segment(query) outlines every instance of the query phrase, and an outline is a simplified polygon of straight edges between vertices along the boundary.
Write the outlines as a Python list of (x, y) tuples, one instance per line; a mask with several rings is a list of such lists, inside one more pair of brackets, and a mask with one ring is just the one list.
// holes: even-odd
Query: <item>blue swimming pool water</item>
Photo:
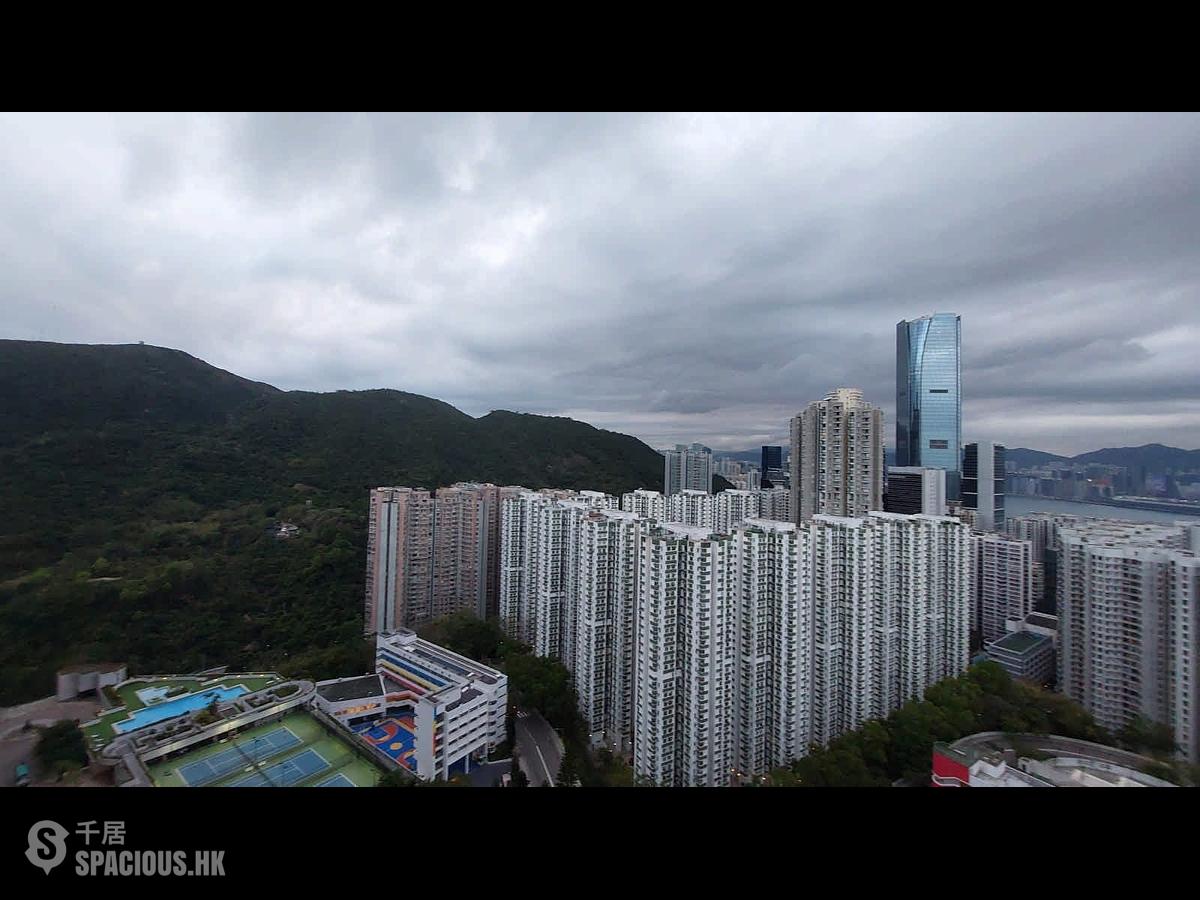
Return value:
[(223, 702), (247, 692), (245, 687), (239, 685), (231, 688), (217, 688), (159, 703), (136, 711), (130, 714), (129, 718), (113, 725), (114, 731), (121, 735), (207, 706), (215, 699)]

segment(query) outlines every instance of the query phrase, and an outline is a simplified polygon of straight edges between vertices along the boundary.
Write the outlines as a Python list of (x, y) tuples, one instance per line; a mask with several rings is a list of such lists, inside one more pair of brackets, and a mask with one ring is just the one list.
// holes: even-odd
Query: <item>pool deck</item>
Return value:
[(248, 694), (278, 682), (279, 678), (269, 675), (246, 675), (232, 674), (204, 680), (186, 677), (174, 678), (138, 678), (130, 679), (113, 689), (124, 704), (126, 708), (102, 714), (95, 723), (86, 724), (83, 729), (88, 746), (93, 749), (103, 747), (118, 735), (112, 726), (129, 718), (131, 713), (147, 707), (137, 695), (138, 690), (154, 687), (170, 690), (181, 688), (185, 689), (171, 697), (164, 697), (160, 702), (169, 702), (200, 691), (218, 687), (232, 688), (241, 685)]

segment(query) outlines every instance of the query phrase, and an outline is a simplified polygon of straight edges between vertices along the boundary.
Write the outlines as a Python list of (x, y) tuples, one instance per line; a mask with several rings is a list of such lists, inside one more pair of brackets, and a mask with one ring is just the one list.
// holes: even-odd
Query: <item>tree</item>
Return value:
[(40, 730), (35, 754), (45, 769), (59, 774), (86, 766), (88, 758), (83, 735), (75, 722), (64, 721)]

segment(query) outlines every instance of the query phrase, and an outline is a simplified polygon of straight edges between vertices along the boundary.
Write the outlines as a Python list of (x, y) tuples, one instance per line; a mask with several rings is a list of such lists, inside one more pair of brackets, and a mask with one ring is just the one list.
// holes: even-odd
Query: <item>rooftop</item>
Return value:
[(1024, 653), (1041, 643), (1050, 641), (1049, 637), (1035, 633), (1021, 631), (1023, 632), (1013, 632), (998, 640), (991, 643), (988, 647), (996, 647), (1016, 653)]
[(376, 674), (321, 683), (317, 684), (317, 693), (324, 699), (331, 702), (340, 702), (348, 700), (378, 696), (384, 693), (383, 687), (380, 676)]

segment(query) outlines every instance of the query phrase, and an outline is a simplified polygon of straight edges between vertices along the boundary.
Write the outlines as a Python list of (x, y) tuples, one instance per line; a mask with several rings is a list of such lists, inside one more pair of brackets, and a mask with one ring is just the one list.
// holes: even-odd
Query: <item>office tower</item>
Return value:
[(782, 446), (771, 446), (763, 445), (761, 448), (761, 460), (760, 471), (764, 475), (773, 469), (783, 469), (783, 450)]
[(622, 754), (631, 748), (634, 692), (634, 616), (639, 595), (641, 538), (654, 523), (634, 513), (605, 509), (592, 509), (583, 514), (579, 525), (574, 623), (574, 652), (569, 664), (582, 715), (591, 735)]
[(797, 522), (810, 520), (813, 515), (860, 516), (874, 510), (882, 510), (883, 476), (882, 411), (864, 400), (858, 389), (838, 388), (820, 401), (812, 403), (791, 421), (792, 510)]
[(1180, 753), (1192, 763), (1200, 762), (1198, 637), (1200, 626), (1200, 561), (1189, 548), (1190, 529), (1149, 523), (1127, 523), (1096, 519), (1059, 529), (1057, 595), (1059, 630), (1059, 689), (1088, 709), (1101, 726), (1115, 733), (1139, 717), (1170, 727)]
[(939, 680), (962, 673), (968, 666), (972, 561), (968, 527), (948, 517), (910, 516), (875, 511), (865, 518), (817, 516), (803, 526), (811, 540), (812, 598), (814, 614), (812, 740), (822, 745), (872, 719), (883, 718), (910, 699), (922, 697), (927, 687)]
[(642, 538), (640, 592), (635, 619), (636, 652), (633, 750), (635, 774), (664, 786), (726, 786), (732, 782), (734, 770), (736, 622), (729, 580), (730, 539), (699, 527), (670, 524), (656, 527)]
[(941, 469), (918, 467), (890, 467), (887, 471), (887, 490), (884, 502), (885, 511), (906, 514), (945, 515), (947, 507), (946, 486), (946, 471)]
[(1005, 532), (1005, 446), (991, 442), (968, 443), (964, 450), (961, 488), (963, 505), (967, 508), (976, 510), (976, 523), (980, 530)]
[(975, 561), (975, 602), (972, 614), (972, 628), (980, 634), (983, 644), (998, 640), (1006, 634), (1008, 621), (1023, 621), (1034, 609), (1034, 549), (1031, 542), (1009, 538), (994, 534), (974, 534), (972, 538)]
[(665, 451), (664, 474), (664, 494), (669, 496), (683, 490), (695, 490), (710, 493), (712, 489), (713, 463), (711, 450), (697, 442), (690, 445), (677, 444), (673, 450)]
[(896, 465), (902, 467), (916, 466), (941, 468), (947, 470), (947, 491), (949, 499), (958, 499), (962, 448), (961, 433), (961, 368), (960, 355), (961, 321), (958, 315), (949, 312), (897, 323), (896, 382)]

